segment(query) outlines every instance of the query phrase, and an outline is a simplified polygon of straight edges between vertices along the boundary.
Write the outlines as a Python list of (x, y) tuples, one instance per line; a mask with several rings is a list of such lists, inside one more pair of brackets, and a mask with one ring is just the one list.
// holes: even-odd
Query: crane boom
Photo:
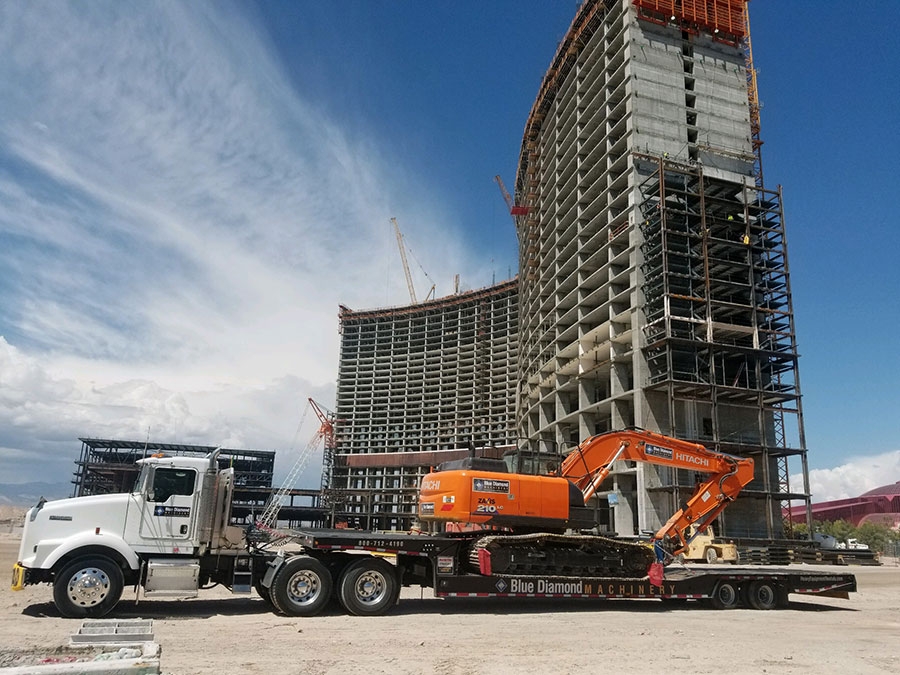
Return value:
[(494, 179), (497, 183), (503, 196), (511, 215), (514, 207), (514, 203), (511, 196), (506, 187), (500, 175), (495, 175)]
[(333, 448), (333, 421), (313, 399), (308, 399), (309, 406), (320, 420), (320, 425), (311, 439), (298, 456), (294, 464), (280, 488), (272, 493), (265, 506), (262, 514), (256, 522), (257, 527), (268, 529), (276, 527), (279, 512), (282, 506), (282, 500), (289, 493), (315, 453), (321, 441), (325, 440), (326, 449), (330, 443)]
[(394, 227), (395, 232), (407, 283), (411, 301), (415, 305), (417, 301), (412, 278), (406, 254), (406, 249), (402, 234), (396, 219), (392, 217), (391, 221)]

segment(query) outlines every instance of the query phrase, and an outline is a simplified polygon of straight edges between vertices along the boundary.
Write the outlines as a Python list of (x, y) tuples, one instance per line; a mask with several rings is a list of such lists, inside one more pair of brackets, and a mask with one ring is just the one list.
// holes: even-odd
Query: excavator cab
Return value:
[(470, 457), (442, 464), (436, 472), (426, 475), (422, 481), (419, 497), (419, 519), (424, 522), (441, 522), (468, 523), (491, 527), (523, 531), (540, 531), (559, 532), (569, 529), (575, 530), (588, 529), (594, 527), (594, 515), (591, 509), (586, 508), (582, 492), (566, 478), (508, 473), (504, 461)]

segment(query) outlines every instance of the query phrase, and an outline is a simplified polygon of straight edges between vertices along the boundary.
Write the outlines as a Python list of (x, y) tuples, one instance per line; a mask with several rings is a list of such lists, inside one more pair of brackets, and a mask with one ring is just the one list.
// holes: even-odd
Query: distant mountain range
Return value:
[(52, 483), (38, 482), (12, 484), (0, 483), (0, 505), (17, 506), (34, 506), (42, 496), (48, 500), (61, 499), (70, 497), (74, 486), (69, 482)]

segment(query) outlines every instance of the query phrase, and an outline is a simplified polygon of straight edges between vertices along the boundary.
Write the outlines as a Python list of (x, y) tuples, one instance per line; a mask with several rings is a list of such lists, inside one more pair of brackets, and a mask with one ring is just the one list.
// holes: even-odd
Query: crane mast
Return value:
[[(334, 448), (334, 425), (331, 416), (310, 397), (307, 410), (311, 408), (319, 419), (320, 425), (312, 438), (298, 456), (292, 468), (280, 488), (271, 495), (265, 506), (262, 514), (256, 522), (257, 526), (264, 529), (271, 529), (276, 527), (279, 513), (284, 499), (293, 487), (317, 450), (320, 442), (324, 440), (326, 453)], [(303, 417), (307, 414), (305, 410)]]
[(406, 249), (403, 238), (396, 218), (391, 217), (391, 221), (393, 225), (400, 253), (411, 302), (416, 305), (417, 300), (410, 270), (406, 254)]

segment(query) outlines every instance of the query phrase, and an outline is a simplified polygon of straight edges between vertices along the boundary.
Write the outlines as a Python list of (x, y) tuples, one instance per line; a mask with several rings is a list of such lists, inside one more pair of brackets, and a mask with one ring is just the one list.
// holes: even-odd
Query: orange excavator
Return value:
[(713, 451), (704, 446), (639, 429), (631, 429), (596, 435), (584, 441), (564, 458), (558, 471), (545, 476), (509, 473), (504, 461), (473, 457), (446, 463), (423, 478), (419, 498), (419, 519), (424, 522), (465, 523), (489, 528), (483, 537), (476, 539), (469, 558), (483, 570), (488, 557), (495, 572), (538, 573), (567, 568), (573, 574), (642, 574), (653, 560), (651, 548), (627, 540), (579, 533), (595, 526), (594, 510), (585, 505), (599, 489), (617, 460), (628, 460), (690, 470), (707, 475), (684, 504), (656, 533), (653, 539), (675, 556), (686, 548), (693, 532), (703, 531), (754, 477), (754, 460)]

